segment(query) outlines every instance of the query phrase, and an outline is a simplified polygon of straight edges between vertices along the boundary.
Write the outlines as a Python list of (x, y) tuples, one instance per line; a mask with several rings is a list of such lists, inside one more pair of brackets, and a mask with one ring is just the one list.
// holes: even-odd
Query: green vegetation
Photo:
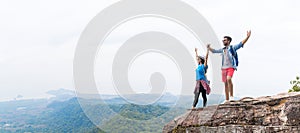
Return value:
[[(162, 132), (163, 126), (177, 116), (185, 112), (187, 109), (176, 107), (177, 108), (172, 108), (160, 105), (146, 105), (124, 104), (111, 104), (107, 105), (91, 99), (83, 101), (87, 110), (83, 111), (79, 103), (77, 98), (73, 98), (67, 101), (57, 102), (53, 102), (47, 105), (45, 101), (40, 102), (43, 106), (36, 104), (36, 106), (25, 106), (30, 104), (30, 100), (25, 103), (18, 100), (17, 105), (13, 105), (10, 101), (11, 108), (8, 103), (0, 103), (0, 105), (10, 108), (7, 110), (2, 110), (0, 117), (0, 132), (6, 133), (15, 132), (19, 133), (28, 132), (35, 132), (33, 133), (45, 132), (54, 133), (59, 132), (94, 133), (105, 133), (103, 131), (121, 133), (144, 132)], [(21, 110), (19, 108), (21, 107), (28, 107)], [(39, 103), (36, 100), (35, 103)], [(88, 118), (86, 114), (88, 114)]]
[(151, 105), (143, 105), (127, 104), (123, 104), (125, 105), (121, 105), (118, 107), (114, 105), (110, 107), (114, 110), (114, 111), (122, 116), (130, 119), (143, 120), (148, 120), (154, 117), (158, 117), (160, 116), (169, 110), (169, 108), (167, 107), (156, 105), (155, 106)]
[(162, 129), (165, 124), (169, 122), (177, 116), (184, 113), (187, 110), (183, 108), (172, 108), (156, 105), (142, 105), (126, 104), (128, 105), (123, 105), (118, 112), (119, 115), (116, 115), (102, 125), (103, 129), (110, 132), (117, 133), (121, 132), (124, 133), (140, 132), (140, 133), (144, 132), (147, 133), (156, 132), (162, 132)]
[(81, 108), (76, 98), (73, 98), (68, 101), (64, 102), (59, 102), (48, 105), (48, 109), (49, 108), (55, 109), (54, 110), (43, 116), (37, 121), (35, 122), (43, 122), (49, 130), (45, 132), (85, 132), (83, 133), (90, 132), (96, 133), (100, 132), (104, 132), (99, 129), (90, 121)]
[[(159, 105), (147, 105), (125, 104), (110, 104), (109, 106), (101, 104), (98, 104), (93, 106), (88, 106), (87, 113), (99, 127), (105, 131), (116, 133), (120, 133), (145, 132), (149, 133), (154, 132), (162, 132), (162, 129), (165, 124), (170, 121), (177, 116), (184, 113), (187, 110), (183, 108), (172, 108)], [(114, 113), (109, 113), (108, 109), (109, 110)]]
[(289, 83), (293, 86), (292, 87), (289, 91), (290, 92), (300, 92), (300, 81), (298, 76), (297, 75), (296, 80), (289, 81), (291, 82)]

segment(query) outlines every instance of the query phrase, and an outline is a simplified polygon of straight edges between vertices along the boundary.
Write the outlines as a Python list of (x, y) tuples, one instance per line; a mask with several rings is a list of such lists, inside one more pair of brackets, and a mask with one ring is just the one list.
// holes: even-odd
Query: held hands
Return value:
[(211, 48), (210, 45), (212, 44), (207, 44), (207, 50), (208, 52)]
[(207, 44), (207, 49), (210, 49), (210, 45), (212, 44)]
[(206, 55), (207, 53), (206, 57), (207, 57), (211, 48), (210, 47), (211, 44), (207, 44), (207, 51)]
[[(211, 48), (210, 45), (212, 44), (207, 44), (207, 51), (208, 53)], [(198, 49), (196, 48), (195, 48), (195, 49), (196, 54)]]

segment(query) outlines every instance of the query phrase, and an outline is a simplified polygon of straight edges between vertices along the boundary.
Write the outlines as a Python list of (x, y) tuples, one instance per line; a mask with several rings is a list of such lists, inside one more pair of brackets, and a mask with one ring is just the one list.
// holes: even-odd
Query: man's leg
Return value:
[(228, 92), (229, 90), (230, 97), (233, 97), (233, 88), (232, 77), (231, 76), (227, 76)]
[(224, 82), (225, 88), (225, 92), (226, 100), (229, 100), (229, 91), (228, 82)]
[(233, 100), (233, 87), (232, 78), (235, 70), (233, 69), (235, 68), (229, 68), (227, 74), (227, 80), (230, 96), (231, 98), (229, 99)]
[(227, 79), (227, 72), (228, 74), (227, 69), (222, 69), (222, 81), (224, 82), (225, 92), (226, 100), (229, 100), (229, 91)]

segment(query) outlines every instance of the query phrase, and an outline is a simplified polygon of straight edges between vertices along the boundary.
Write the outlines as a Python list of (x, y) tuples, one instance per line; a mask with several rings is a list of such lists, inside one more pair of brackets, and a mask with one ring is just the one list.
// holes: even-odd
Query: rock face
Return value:
[(283, 93), (273, 96), (260, 97), (255, 99), (249, 97), (243, 98), (238, 101), (231, 101), (227, 103), (208, 107), (189, 110), (183, 115), (176, 118), (163, 127), (163, 132), (166, 133), (182, 132), (195, 133), (262, 133), (272, 133), (276, 132), (285, 133), (300, 133), (300, 93)]

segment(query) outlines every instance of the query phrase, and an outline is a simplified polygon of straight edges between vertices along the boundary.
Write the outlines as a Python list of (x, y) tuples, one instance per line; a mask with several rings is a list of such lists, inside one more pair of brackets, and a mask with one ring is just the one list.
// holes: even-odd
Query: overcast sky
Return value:
[[(1, 18), (0, 25), (0, 100), (12, 98), (22, 94), (25, 97), (44, 97), (46, 91), (62, 88), (74, 90), (73, 79), (73, 58), (76, 45), (81, 33), (90, 20), (94, 17), (105, 7), (116, 1), (82, 0), (46, 0), (42, 1), (38, 0), (1, 0), (0, 5), (0, 14)], [(234, 0), (214, 0), (210, 1), (198, 0), (187, 0), (185, 1), (198, 10), (207, 20), (211, 25), (220, 41), (224, 35), (229, 35), (233, 37), (233, 43), (237, 43), (246, 37), (246, 31), (252, 29), (252, 36), (243, 49), (238, 52), (239, 54), (240, 65), (234, 76), (234, 88), (236, 96), (250, 96), (255, 97), (265, 95), (271, 95), (287, 91), (290, 87), (289, 81), (300, 75), (300, 64), (299, 60), (300, 50), (299, 38), (300, 34), (300, 2), (297, 0), (242, 0), (238, 1)], [(120, 32), (118, 37), (116, 36), (111, 40), (116, 39), (124, 38)], [(146, 82), (135, 86), (139, 87), (146, 83)], [(131, 82), (134, 86), (134, 76)], [(160, 22), (153, 20), (154, 24)], [(160, 26), (164, 27), (163, 21)], [(131, 32), (135, 31), (133, 26)], [(136, 71), (138, 72), (138, 68), (136, 65)], [(177, 81), (176, 77), (173, 81)], [(146, 56), (143, 58), (150, 58)], [(161, 58), (162, 61), (166, 59)]]

